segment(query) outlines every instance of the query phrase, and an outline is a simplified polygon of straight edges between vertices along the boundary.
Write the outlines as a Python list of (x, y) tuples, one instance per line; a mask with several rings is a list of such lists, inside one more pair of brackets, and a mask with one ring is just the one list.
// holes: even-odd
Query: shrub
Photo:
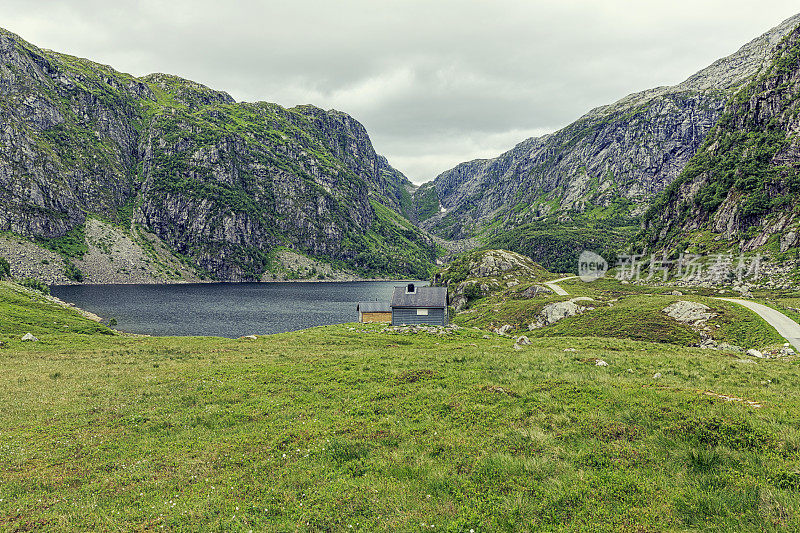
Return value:
[(4, 257), (0, 257), (0, 279), (7, 278), (11, 276), (10, 270), (10, 266), (8, 262)]
[(24, 278), (20, 283), (21, 285), (38, 291), (44, 294), (49, 295), (50, 291), (48, 286), (40, 280), (32, 278)]
[(65, 260), (65, 274), (67, 277), (69, 279), (79, 283), (84, 281), (84, 275), (82, 271), (78, 268), (69, 260)]

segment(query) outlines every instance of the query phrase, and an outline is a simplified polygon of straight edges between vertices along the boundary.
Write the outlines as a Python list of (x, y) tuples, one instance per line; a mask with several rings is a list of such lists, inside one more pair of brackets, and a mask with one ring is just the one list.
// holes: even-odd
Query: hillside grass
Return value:
[[(684, 530), (779, 531), (800, 528), (800, 436), (800, 360), (792, 357), (746, 364), (724, 353), (619, 339), (579, 338), (535, 339), (521, 351), (512, 349), (512, 340), (468, 328), (449, 335), (385, 333), (381, 326), (341, 325), (262, 337), (255, 341), (214, 338), (155, 338), (63, 333), (59, 321), (82, 321), (73, 312), (38, 302), (25, 323), (17, 322), (3, 330), (0, 434), (0, 530), (189, 530), (520, 531), (545, 530), (640, 531)], [(0, 317), (14, 305), (27, 305), (1, 284)], [(33, 327), (42, 341), (24, 344), (18, 337)], [(712, 395), (723, 394), (758, 403), (761, 408)], [(598, 357), (610, 366), (594, 366)]]
[[(679, 300), (695, 301), (709, 306), (718, 316), (708, 321), (709, 331), (704, 332), (719, 342), (724, 342), (745, 348), (763, 348), (779, 346), (785, 341), (772, 327), (755, 314), (739, 305), (714, 299), (706, 294), (718, 294), (714, 289), (693, 289), (681, 296), (673, 296), (671, 288), (628, 284), (622, 284), (617, 280), (604, 278), (589, 283), (573, 278), (558, 283), (569, 292), (568, 296), (551, 295), (526, 298), (517, 287), (471, 302), (469, 309), (456, 315), (453, 320), (459, 325), (492, 330), (507, 324), (513, 327), (512, 333), (535, 337), (579, 336), (626, 339), (675, 344), (680, 346), (695, 345), (701, 343), (701, 335), (697, 329), (676, 320), (663, 313), (663, 309)], [(534, 324), (545, 306), (551, 303), (569, 300), (576, 297), (590, 297), (591, 301), (577, 302), (580, 306), (593, 308), (579, 315), (565, 318), (552, 325), (529, 331), (529, 325)]]

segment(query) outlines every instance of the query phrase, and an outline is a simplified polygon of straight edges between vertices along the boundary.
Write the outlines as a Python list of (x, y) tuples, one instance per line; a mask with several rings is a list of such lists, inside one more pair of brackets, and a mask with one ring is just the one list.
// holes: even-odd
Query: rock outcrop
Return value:
[(697, 302), (680, 300), (671, 304), (661, 311), (678, 321), (687, 324), (695, 326), (700, 326), (710, 319), (718, 316), (707, 306)]
[(541, 280), (550, 275), (537, 264), (523, 255), (505, 250), (483, 250), (463, 255), (435, 274), (434, 284), (447, 286), (449, 303), (459, 312), (472, 300), (490, 295), (490, 294), (518, 288), (527, 298), (550, 291), (533, 283)]

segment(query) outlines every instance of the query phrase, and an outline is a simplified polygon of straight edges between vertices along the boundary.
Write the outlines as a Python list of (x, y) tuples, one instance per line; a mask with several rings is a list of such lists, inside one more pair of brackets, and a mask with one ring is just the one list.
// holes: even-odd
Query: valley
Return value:
[[(423, 184), (413, 182), (376, 150), (364, 124), (341, 110), (236, 100), (226, 92), (165, 72), (134, 76), (100, 63), (45, 49), (0, 28), (0, 462), (0, 529), (11, 531), (604, 531), (800, 531), (800, 118), (800, 15), (795, 15), (674, 86), (654, 87), (589, 111), (558, 131), (524, 140), (498, 157), (463, 162)], [(449, 325), (358, 323), (357, 303), (389, 300), (400, 279), (440, 286), (436, 318)], [(412, 302), (420, 291), (404, 283), (405, 317), (427, 320), (430, 304)], [(91, 294), (85, 310), (49, 293)], [(393, 321), (394, 310), (371, 308)]]

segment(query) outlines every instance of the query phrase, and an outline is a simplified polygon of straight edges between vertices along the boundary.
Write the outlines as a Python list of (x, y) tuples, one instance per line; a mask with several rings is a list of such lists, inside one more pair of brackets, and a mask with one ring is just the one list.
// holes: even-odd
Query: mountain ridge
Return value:
[(678, 84), (633, 93), (611, 104), (594, 108), (566, 127), (551, 134), (527, 139), (495, 158), (465, 162), (437, 176), (434, 183), (443, 212), (423, 222), (423, 227), (443, 237), (458, 238), (480, 233), (485, 225), (493, 223), (512, 228), (555, 214), (567, 216), (624, 201), (619, 214), (636, 217), (645, 211), (651, 199), (675, 179), (721, 115), (727, 96), (768, 63), (770, 53), (782, 38), (800, 22), (800, 15), (795, 15)]
[(227, 93), (170, 74), (154, 73), (138, 78), (92, 61), (38, 48), (6, 30), (0, 30), (0, 114), (4, 122), (0, 134), (0, 203), (6, 207), (0, 215), (0, 230), (42, 241), (60, 239), (73, 232), (81, 232), (88, 215), (99, 217), (130, 230), (134, 225), (154, 234), (179, 256), (189, 259), (201, 273), (223, 280), (258, 280), (272, 267), (274, 249), (284, 246), (365, 274), (426, 275), (439, 250), (431, 239), (404, 219), (413, 218), (410, 181), (375, 151), (364, 126), (346, 113), (306, 105), (289, 108), (266, 102), (238, 102)]

